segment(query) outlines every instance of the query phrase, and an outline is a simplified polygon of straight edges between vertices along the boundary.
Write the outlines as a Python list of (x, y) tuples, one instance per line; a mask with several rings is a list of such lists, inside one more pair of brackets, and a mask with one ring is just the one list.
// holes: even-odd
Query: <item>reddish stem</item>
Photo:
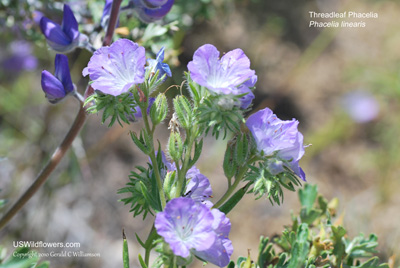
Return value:
[[(31, 198), (40, 188), (49, 177), (50, 175), (55, 169), (65, 154), (71, 146), (74, 140), (79, 133), (86, 120), (87, 115), (82, 103), (77, 115), (70, 129), (64, 139), (54, 153), (49, 161), (43, 169), (38, 175), (33, 183), (1, 219), (0, 222), (0, 229), (2, 229)], [(112, 38), (118, 18), (119, 11), (122, 0), (114, 0), (113, 3), (108, 28), (103, 42), (103, 46), (107, 46), (111, 44)], [(88, 86), (83, 97), (86, 98), (95, 92), (92, 87)]]

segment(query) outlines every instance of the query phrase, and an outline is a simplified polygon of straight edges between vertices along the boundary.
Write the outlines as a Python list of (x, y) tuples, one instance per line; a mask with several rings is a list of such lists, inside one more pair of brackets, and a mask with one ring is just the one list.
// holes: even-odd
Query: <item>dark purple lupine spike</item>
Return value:
[(42, 71), (41, 82), (42, 88), (46, 95), (46, 97), (50, 103), (56, 103), (62, 100), (66, 96), (70, 93), (74, 91), (74, 86), (71, 79), (68, 63), (68, 58), (64, 55), (57, 54), (55, 61), (55, 76), (46, 70)]
[(80, 34), (78, 30), (78, 24), (69, 6), (64, 4), (64, 12), (62, 26), (54, 22), (46, 17), (42, 17), (40, 21), (40, 27), (42, 32), (45, 36), (48, 44), (51, 48), (57, 52), (64, 53), (71, 51), (79, 45)]

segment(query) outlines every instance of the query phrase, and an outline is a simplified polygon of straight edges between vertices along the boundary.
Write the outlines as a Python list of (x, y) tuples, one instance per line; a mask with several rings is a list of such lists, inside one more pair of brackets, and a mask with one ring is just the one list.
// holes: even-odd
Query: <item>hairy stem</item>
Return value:
[[(86, 120), (87, 116), (84, 106), (80, 101), (80, 109), (73, 123), (61, 144), (59, 145), (46, 165), (38, 175), (33, 183), (9, 210), (0, 220), (0, 229), (2, 229), (31, 198), (40, 188), (49, 177), (50, 175), (55, 169), (65, 154), (71, 146), (74, 140), (78, 135)], [(109, 24), (103, 43), (103, 46), (107, 46), (111, 43), (116, 23), (117, 23), (120, 5), (123, 0), (114, 0), (112, 6)], [(92, 87), (88, 86), (83, 97), (86, 98), (95, 92)]]
[[(162, 207), (163, 210), (166, 205), (166, 201), (163, 189), (163, 186), (160, 173), (158, 167), (159, 167), (155, 153), (154, 146), (154, 139), (152, 130), (150, 127), (148, 117), (146, 112), (143, 112), (142, 115), (147, 135), (151, 135), (152, 149), (152, 150), (149, 155), (150, 158), (153, 165), (153, 169), (155, 173), (156, 181), (160, 199)], [(143, 110), (146, 111), (147, 108)]]
[(177, 165), (178, 173), (178, 178), (176, 196), (174, 197), (178, 197), (182, 195), (181, 194), (184, 182), (186, 178), (186, 174), (188, 170), (189, 161), (191, 154), (191, 152), (195, 138), (193, 138), (191, 133), (195, 133), (193, 132), (187, 131), (187, 149), (185, 153), (183, 164), (181, 170)]

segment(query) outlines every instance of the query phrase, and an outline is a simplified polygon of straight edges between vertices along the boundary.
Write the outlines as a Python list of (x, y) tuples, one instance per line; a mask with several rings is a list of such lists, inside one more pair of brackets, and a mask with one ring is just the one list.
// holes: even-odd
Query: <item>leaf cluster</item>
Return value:
[[(143, 218), (144, 220), (149, 212), (152, 215), (154, 215), (154, 211), (161, 211), (161, 204), (158, 195), (158, 190), (154, 172), (152, 164), (148, 163), (147, 168), (140, 166), (135, 167), (139, 171), (137, 172), (132, 171), (129, 177), (129, 181), (126, 186), (118, 190), (118, 194), (124, 194), (129, 192), (130, 196), (120, 199), (120, 201), (124, 203), (124, 205), (130, 204), (131, 208), (130, 212), (133, 212), (133, 216), (135, 217), (143, 213)], [(163, 177), (165, 178), (166, 168), (162, 161), (161, 151), (159, 150), (157, 156), (157, 162), (160, 166), (158, 167), (161, 172)]]
[[(286, 268), (389, 268), (388, 264), (381, 264), (378, 257), (374, 256), (378, 244), (376, 235), (372, 234), (367, 237), (361, 234), (351, 239), (347, 236), (345, 228), (338, 223), (333, 225), (332, 221), (335, 217), (337, 202), (336, 198), (329, 202), (317, 192), (317, 187), (307, 184), (299, 192), (299, 197), (302, 207), (298, 216), (292, 216), (292, 225), (285, 228), (281, 235), (272, 239), (261, 237), (259, 247), (259, 256), (255, 261), (251, 261), (250, 255), (246, 258), (240, 257), (236, 264), (237, 267)], [(228, 267), (235, 268), (235, 263), (231, 262)]]
[(135, 120), (134, 113), (136, 113), (136, 103), (134, 99), (130, 93), (124, 93), (118, 96), (114, 96), (106, 94), (102, 94), (101, 92), (96, 92), (90, 96), (86, 99), (84, 104), (87, 108), (87, 112), (92, 113), (98, 113), (103, 110), (102, 119), (102, 125), (109, 118), (111, 117), (108, 127), (110, 127), (117, 121), (122, 127), (122, 122), (129, 124), (129, 120), (134, 121)]
[[(257, 200), (261, 198), (261, 197), (266, 196), (273, 205), (275, 203), (279, 205), (283, 203), (284, 197), (284, 189), (295, 192), (297, 187), (301, 186), (301, 182), (297, 176), (290, 170), (284, 166), (284, 171), (277, 174), (272, 173), (269, 167), (270, 159), (276, 158), (274, 155), (270, 158), (265, 158), (265, 161), (260, 161), (255, 165), (250, 166), (250, 171), (247, 176), (245, 180), (252, 182), (253, 186), (250, 192), (255, 194)], [(285, 160), (281, 160), (283, 163), (289, 161)]]

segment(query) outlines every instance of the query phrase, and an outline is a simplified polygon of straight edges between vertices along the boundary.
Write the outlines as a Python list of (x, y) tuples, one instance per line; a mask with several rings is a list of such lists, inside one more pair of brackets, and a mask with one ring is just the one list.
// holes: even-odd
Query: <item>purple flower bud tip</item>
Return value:
[(132, 0), (139, 19), (147, 23), (162, 19), (170, 10), (174, 4), (174, 0)]
[[(302, 179), (305, 180), (305, 175), (298, 162), (304, 154), (303, 136), (297, 129), (299, 123), (296, 119), (284, 121), (279, 119), (268, 107), (255, 113), (248, 118), (246, 124), (253, 136), (259, 151), (263, 151), (265, 155), (270, 156), (274, 155), (275, 153), (278, 158), (289, 161), (289, 168)], [(272, 170), (278, 172), (283, 171), (283, 168), (279, 168), (279, 165), (284, 164), (279, 162), (273, 162)]]
[(46, 95), (46, 98), (53, 104), (58, 102), (70, 93), (74, 91), (74, 86), (71, 79), (68, 63), (68, 59), (66, 55), (57, 54), (55, 58), (55, 74), (53, 75), (49, 72), (45, 70), (42, 73), (41, 82), (42, 88)]
[(163, 63), (164, 59), (164, 53), (165, 49), (163, 46), (158, 53), (155, 60), (153, 59), (149, 59), (147, 60), (149, 65), (147, 67), (152, 73), (156, 73), (158, 70), (159, 74), (159, 77), (161, 77), (165, 74), (167, 75), (165, 76), (171, 77), (172, 75), (169, 65), (167, 63)]
[(189, 198), (182, 197), (173, 199), (167, 204), (164, 211), (160, 212), (156, 215), (155, 226), (157, 232), (169, 245), (174, 254), (181, 257), (186, 258), (192, 253), (206, 261), (210, 262), (222, 267), (227, 265), (233, 250), (231, 242), (228, 238), (230, 230), (230, 221), (223, 213), (216, 209), (210, 210), (208, 207)]
[(379, 104), (372, 94), (366, 91), (357, 90), (349, 93), (344, 96), (342, 100), (342, 104), (345, 110), (351, 118), (353, 120), (358, 123), (364, 123), (369, 122), (373, 120), (378, 116), (379, 112)]
[(95, 51), (89, 62), (87, 67), (82, 72), (83, 76), (89, 75), (90, 79), (94, 82), (90, 85), (96, 90), (98, 90), (106, 94), (117, 96), (123, 93), (128, 92), (131, 87), (137, 84), (144, 82), (145, 66), (146, 60), (145, 53), (145, 49), (137, 44), (127, 39), (119, 39), (110, 46), (108, 47), (103, 47)]
[(45, 36), (50, 47), (57, 52), (64, 53), (68, 52), (72, 50), (79, 45), (80, 38), (80, 34), (78, 28), (78, 24), (76, 19), (70, 7), (65, 4), (64, 7), (63, 17), (62, 24), (60, 25), (51, 20), (46, 17), (42, 17), (40, 21), (40, 27), (42, 32)]
[(219, 59), (220, 53), (212, 44), (206, 44), (196, 50), (193, 57), (193, 61), (189, 62), (188, 67), (191, 77), (193, 81), (215, 93), (220, 94), (227, 94), (240, 95), (246, 93), (248, 94), (240, 98), (241, 103), (239, 106), (244, 109), (250, 105), (254, 95), (249, 88), (254, 87), (257, 80), (254, 70), (250, 70), (250, 60), (241, 49), (236, 49), (229, 52), (220, 58)]

